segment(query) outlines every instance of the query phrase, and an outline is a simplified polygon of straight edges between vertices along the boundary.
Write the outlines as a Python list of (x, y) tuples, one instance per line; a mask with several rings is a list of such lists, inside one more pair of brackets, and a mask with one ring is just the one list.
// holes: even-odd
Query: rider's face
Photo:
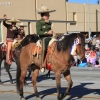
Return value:
[(24, 28), (24, 26), (20, 26), (20, 29), (23, 30)]
[(12, 26), (16, 26), (16, 22), (12, 22)]
[(49, 14), (48, 12), (44, 14), (44, 18), (47, 20), (48, 20), (50, 15)]

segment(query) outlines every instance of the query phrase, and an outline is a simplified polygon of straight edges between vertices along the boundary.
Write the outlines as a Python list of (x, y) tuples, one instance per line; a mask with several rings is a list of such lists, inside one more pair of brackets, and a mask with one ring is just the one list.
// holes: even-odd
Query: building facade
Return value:
[[(14, 18), (19, 19), (25, 24), (29, 27), (25, 27), (25, 30), (26, 34), (32, 34), (36, 33), (36, 20), (39, 20), (41, 15), (37, 14), (36, 9), (41, 7), (42, 5), (46, 5), (49, 9), (53, 9), (57, 11), (56, 12), (50, 13), (50, 20), (52, 20), (52, 28), (55, 33), (62, 34), (68, 32), (88, 32), (89, 30), (90, 29), (92, 33), (99, 33), (100, 31), (99, 24), (100, 26), (100, 21), (99, 16), (100, 18), (100, 11), (99, 13), (100, 7), (100, 5), (92, 5), (84, 4), (70, 3), (65, 1), (67, 0), (49, 0), (51, 1), (45, 0), (9, 0), (3, 1), (5, 0), (0, 0), (0, 35), (0, 41), (1, 41), (5, 42), (6, 36), (6, 31), (7, 31), (5, 27), (4, 27), (2, 23), (4, 13), (5, 14), (6, 14), (8, 19)], [(70, 23), (70, 21), (76, 21), (76, 23)], [(68, 20), (69, 22), (69, 23), (67, 22)]]

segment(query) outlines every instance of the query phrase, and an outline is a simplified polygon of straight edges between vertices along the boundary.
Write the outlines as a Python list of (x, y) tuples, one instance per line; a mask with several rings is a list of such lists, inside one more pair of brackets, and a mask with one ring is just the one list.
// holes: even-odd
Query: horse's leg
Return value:
[(7, 64), (5, 60), (4, 63), (4, 65), (6, 69), (6, 71), (8, 74), (10, 79), (10, 83), (13, 84), (12, 76), (11, 75), (10, 70), (9, 70), (11, 65)]
[(41, 100), (41, 98), (40, 98), (37, 90), (36, 81), (39, 74), (39, 69), (35, 69), (34, 71), (33, 69), (32, 78), (32, 82), (34, 89), (34, 90), (36, 97), (37, 100)]
[(32, 70), (29, 66), (28, 71), (29, 73), (28, 74), (25, 78), (24, 84), (27, 85), (28, 85), (27, 81), (28, 77), (29, 79), (32, 72)]
[[(10, 80), (10, 83), (13, 84), (13, 82), (11, 74), (9, 70), (7, 72), (9, 76)], [(9, 67), (10, 67), (10, 66), (9, 65)]]
[(61, 100), (60, 95), (60, 91), (61, 85), (60, 80), (61, 72), (56, 72), (55, 73), (54, 72), (56, 81), (57, 91), (57, 100)]
[(21, 100), (26, 100), (24, 97), (23, 92), (23, 88), (25, 77), (26, 77), (27, 69), (21, 69), (21, 70), (20, 83), (20, 88), (19, 92), (21, 97)]
[(4, 84), (3, 83), (1, 80), (1, 66), (2, 60), (0, 60), (0, 84)]
[(47, 78), (49, 76), (50, 78), (50, 70), (49, 70), (46, 75)]
[(65, 78), (68, 82), (68, 86), (66, 92), (61, 95), (62, 100), (66, 95), (68, 95), (73, 84), (71, 77), (70, 70), (68, 70), (64, 73), (63, 74)]

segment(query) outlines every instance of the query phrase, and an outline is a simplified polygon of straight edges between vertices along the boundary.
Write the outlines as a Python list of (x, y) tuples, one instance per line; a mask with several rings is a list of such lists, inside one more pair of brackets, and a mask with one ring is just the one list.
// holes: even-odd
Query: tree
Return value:
[(98, 0), (97, 3), (100, 4), (100, 1)]

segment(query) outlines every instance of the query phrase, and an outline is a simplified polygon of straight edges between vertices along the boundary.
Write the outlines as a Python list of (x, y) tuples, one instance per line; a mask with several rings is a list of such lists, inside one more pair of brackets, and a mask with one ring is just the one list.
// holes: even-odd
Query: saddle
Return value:
[(51, 39), (50, 37), (46, 37), (41, 40), (41, 43), (38, 44), (36, 43), (37, 44), (33, 46), (31, 50), (31, 53), (34, 55), (38, 54), (42, 54), (44, 60), (45, 54), (46, 56), (47, 49), (49, 42)]
[(33, 56), (37, 56), (37, 58), (38, 58), (40, 54), (42, 59), (41, 60), (41, 66), (44, 60), (46, 55), (49, 42), (51, 39), (50, 37), (46, 37), (42, 39), (41, 44), (42, 45), (37, 45), (37, 43), (34, 45), (33, 46), (31, 49), (31, 53)]
[(36, 44), (32, 46), (31, 51), (30, 51), (33, 56), (37, 56), (38, 59), (40, 54), (41, 56), (42, 51), (42, 47), (38, 46)]

